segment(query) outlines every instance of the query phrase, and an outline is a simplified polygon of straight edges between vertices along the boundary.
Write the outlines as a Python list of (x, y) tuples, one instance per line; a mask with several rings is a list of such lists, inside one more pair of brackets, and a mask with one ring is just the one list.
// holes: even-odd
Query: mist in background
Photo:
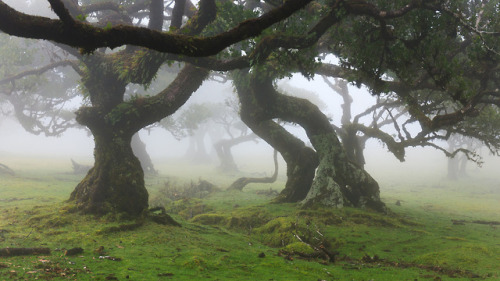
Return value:
[[(36, 158), (41, 161), (52, 159), (68, 160), (68, 170), (71, 169), (70, 158), (87, 165), (93, 164), (93, 149), (94, 143), (91, 136), (86, 129), (70, 129), (58, 137), (36, 136), (26, 132), (14, 118), (2, 116), (0, 120), (0, 162), (19, 169), (22, 164), (16, 164), (16, 159)], [(406, 148), (406, 162), (400, 162), (379, 142), (375, 140), (368, 140), (365, 152), (366, 168), (377, 180), (389, 181), (393, 178), (417, 177), (424, 180), (428, 177), (445, 179), (448, 159), (442, 153), (432, 148)], [(187, 137), (179, 139), (175, 137), (169, 132), (160, 128), (153, 128), (149, 130), (141, 130), (139, 134), (155, 165), (167, 162), (185, 161), (184, 157), (188, 149), (189, 142)], [(340, 124), (342, 98), (337, 95), (318, 77), (312, 80), (308, 80), (299, 75), (295, 75), (290, 79), (286, 79), (277, 84), (281, 86), (290, 86), (314, 93), (318, 98), (313, 100), (331, 120), (335, 124)], [(257, 142), (251, 141), (233, 147), (233, 154), (236, 162), (242, 172), (258, 169), (270, 174), (273, 168), (272, 157), (272, 148), (261, 139)], [(213, 81), (206, 81), (203, 85), (180, 111), (195, 103), (224, 103), (225, 99), (235, 95), (232, 86), (229, 82), (224, 84)], [(473, 177), (477, 174), (483, 176), (500, 179), (498, 171), (500, 160), (496, 157), (491, 157), (485, 148), (478, 152), (483, 156), (484, 163), (482, 168), (478, 168), (475, 163), (469, 162), (468, 167), (469, 175)], [(49, 17), (55, 16), (51, 10), (47, 1), (38, 0), (28, 1), (7, 0), (3, 1), (21, 11)], [(370, 95), (366, 89), (349, 86), (354, 100), (353, 116), (375, 103), (375, 98)], [(211, 163), (206, 163), (216, 168), (219, 164), (213, 150), (213, 142), (207, 137), (205, 141), (207, 151), (212, 157)], [(304, 131), (297, 127), (286, 125), (288, 130), (308, 143)], [(280, 176), (285, 174), (285, 164), (281, 158), (280, 165)]]
[[(40, 161), (49, 160), (67, 161), (67, 170), (71, 170), (70, 158), (87, 165), (93, 164), (93, 139), (86, 129), (70, 129), (58, 137), (37, 136), (26, 132), (13, 117), (2, 117), (0, 124), (0, 162), (16, 168), (21, 168), (26, 163), (26, 159), (34, 158)], [(431, 148), (406, 148), (406, 162), (400, 162), (378, 141), (372, 139), (367, 142), (367, 146), (365, 151), (366, 169), (376, 179), (382, 182), (391, 182), (395, 179), (406, 178), (421, 178), (446, 179), (447, 159), (443, 153)], [(189, 144), (188, 136), (178, 139), (169, 132), (161, 128), (154, 128), (147, 130), (141, 130), (139, 133), (154, 164), (158, 167), (161, 174), (170, 172), (162, 169), (162, 163), (181, 163), (189, 165), (201, 165), (194, 163), (187, 163), (185, 157)], [(257, 142), (252, 141), (243, 143), (232, 148), (235, 161), (242, 173), (262, 172), (269, 175), (273, 173), (272, 148), (259, 138)], [(316, 101), (323, 110), (331, 119), (333, 123), (339, 124), (342, 100), (319, 78), (310, 81), (296, 74), (292, 79), (287, 79), (278, 84), (287, 85), (314, 92), (319, 97)], [(234, 95), (232, 86), (229, 82), (224, 84), (210, 80), (205, 82), (186, 104), (174, 116), (178, 115), (182, 110), (195, 103), (222, 103)], [(496, 171), (500, 164), (499, 158), (490, 156), (487, 149), (482, 149), (481, 154), (485, 162), (480, 168), (473, 162), (468, 164), (468, 172), (471, 177), (476, 175), (500, 179)], [(364, 89), (350, 86), (354, 100), (353, 116), (374, 103), (374, 98)], [(213, 167), (214, 174), (219, 163), (213, 150), (213, 141), (206, 136), (205, 141), (207, 152), (211, 157), (211, 162), (202, 164)], [(307, 143), (308, 141), (303, 130), (297, 126), (287, 125), (287, 129)], [(280, 174), (283, 179), (286, 170), (284, 161), (280, 158)], [(16, 163), (16, 159), (24, 159), (21, 164)]]

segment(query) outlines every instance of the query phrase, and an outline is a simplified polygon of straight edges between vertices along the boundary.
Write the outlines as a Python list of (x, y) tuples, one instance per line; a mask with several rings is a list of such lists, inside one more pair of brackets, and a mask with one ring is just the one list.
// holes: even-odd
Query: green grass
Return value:
[[(496, 181), (472, 179), (462, 182), (438, 181), (438, 186), (431, 182), (383, 183), (382, 197), (393, 212), (388, 215), (376, 214), (351, 208), (302, 210), (295, 204), (269, 204), (271, 198), (259, 191), (282, 188), (283, 181), (270, 185), (250, 185), (242, 192), (216, 192), (205, 198), (174, 201), (158, 200), (165, 181), (169, 180), (180, 186), (198, 181), (198, 177), (174, 172), (177, 176), (147, 177), (146, 182), (152, 198), (165, 203), (166, 209), (183, 227), (167, 226), (148, 221), (134, 230), (109, 232), (110, 228), (135, 222), (118, 222), (112, 217), (97, 218), (75, 214), (64, 201), (82, 176), (67, 174), (64, 165), (56, 162), (52, 165), (31, 166), (18, 171), (16, 177), (0, 175), (0, 247), (49, 247), (52, 254), (14, 257), (0, 257), (0, 280), (283, 280), (470, 280), (474, 278), (485, 280), (500, 280), (500, 226), (469, 223), (474, 220), (500, 221), (500, 189)], [(202, 178), (225, 187), (231, 182), (226, 177), (214, 174)], [(313, 249), (323, 247), (335, 255), (335, 262), (330, 261)], [(85, 252), (75, 256), (65, 256), (63, 250), (81, 246)], [(464, 225), (454, 225), (451, 220), (465, 220)], [(402, 206), (394, 205), (398, 199)]]

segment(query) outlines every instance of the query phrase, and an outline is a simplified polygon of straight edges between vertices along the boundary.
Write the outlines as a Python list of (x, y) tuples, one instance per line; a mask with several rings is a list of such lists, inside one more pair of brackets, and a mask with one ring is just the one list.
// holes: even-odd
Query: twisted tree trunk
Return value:
[(257, 135), (263, 139), (281, 154), (287, 164), (287, 181), (285, 187), (280, 194), (275, 200), (277, 202), (297, 202), (305, 198), (311, 186), (318, 163), (318, 159), (314, 150), (308, 147), (299, 139), (291, 134), (280, 125), (273, 121), (271, 116), (258, 104), (255, 96), (252, 90), (248, 85), (247, 77), (239, 75), (238, 74), (234, 81), (241, 104), (240, 115), (243, 122)]
[(128, 109), (134, 111), (133, 107), (117, 106), (122, 104), (126, 83), (121, 82), (117, 74), (99, 68), (102, 59), (98, 56), (89, 58), (86, 62), (89, 70), (88, 75), (83, 81), (89, 92), (92, 105), (91, 107), (81, 107), (76, 113), (76, 119), (79, 123), (88, 127), (93, 135), (95, 144), (94, 151), (95, 164), (88, 172), (86, 176), (75, 188), (68, 199), (75, 202), (78, 209), (83, 212), (99, 215), (103, 215), (107, 213), (124, 213), (130, 216), (138, 216), (148, 208), (148, 193), (144, 184), (144, 174), (140, 162), (134, 154), (131, 145), (132, 136), (141, 128), (129, 122), (120, 122)]
[(88, 173), (86, 177), (78, 184), (70, 196), (70, 200), (75, 201), (77, 208), (85, 213), (101, 215), (111, 212), (120, 213), (125, 213), (132, 216), (140, 215), (148, 206), (148, 193), (144, 184), (144, 174), (140, 162), (134, 154), (130, 145), (132, 134), (125, 135), (117, 134), (111, 129), (108, 133), (103, 132), (99, 133), (93, 132), (95, 143), (94, 155), (95, 157), (95, 165)]
[[(338, 207), (349, 206), (373, 209), (379, 211), (386, 211), (385, 204), (380, 201), (378, 183), (363, 169), (349, 160), (336, 134), (327, 117), (313, 104), (307, 100), (280, 94), (274, 89), (272, 77), (266, 77), (261, 73), (254, 75), (249, 75), (245, 84), (241, 83), (238, 90), (249, 96), (241, 101), (243, 114), (243, 104), (253, 100), (256, 107), (261, 107), (260, 123), (264, 124), (273, 118), (277, 118), (298, 124), (305, 129), (307, 135), (316, 151), (319, 161), (318, 169), (306, 197), (303, 201), (304, 206), (320, 205)], [(278, 136), (274, 130), (273, 135), (277, 138), (282, 139), (283, 133)], [(270, 144), (274, 147), (278, 140)], [(256, 116), (255, 112), (246, 115)], [(297, 149), (294, 154), (299, 154)], [(303, 174), (307, 178), (309, 174)]]

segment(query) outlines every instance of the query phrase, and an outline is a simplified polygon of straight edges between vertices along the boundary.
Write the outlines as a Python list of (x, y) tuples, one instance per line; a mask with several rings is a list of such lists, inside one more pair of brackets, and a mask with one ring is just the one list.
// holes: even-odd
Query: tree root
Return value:
[[(174, 220), (171, 216), (167, 214), (165, 208), (163, 207), (154, 207), (156, 208), (151, 208), (149, 211), (149, 217), (155, 222), (159, 224), (166, 225), (170, 225), (174, 226), (181, 227), (181, 224)], [(160, 211), (160, 214), (156, 214), (157, 211)]]
[(274, 174), (270, 177), (254, 178), (242, 177), (233, 182), (228, 189), (229, 190), (237, 190), (241, 191), (244, 187), (250, 183), (272, 183), (276, 181), (278, 173), (278, 164), (277, 155), (277, 151), (275, 148), (273, 155), (275, 169)]

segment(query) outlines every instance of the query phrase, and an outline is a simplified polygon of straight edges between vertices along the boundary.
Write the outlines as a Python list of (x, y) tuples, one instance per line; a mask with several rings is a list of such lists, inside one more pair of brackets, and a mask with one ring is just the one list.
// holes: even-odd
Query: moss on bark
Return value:
[(96, 135), (94, 132), (96, 146), (94, 151), (95, 157), (95, 165), (88, 173), (86, 177), (80, 182), (70, 196), (70, 200), (75, 202), (78, 209), (85, 213), (89, 213), (99, 215), (103, 215), (110, 212), (117, 213), (124, 213), (130, 216), (137, 216), (142, 214), (148, 208), (148, 193), (144, 184), (144, 175), (139, 161), (133, 154), (130, 144), (130, 137), (108, 136)]
[[(290, 194), (308, 192), (306, 197), (302, 202), (304, 207), (319, 205), (335, 207), (349, 206), (363, 208), (368, 208), (384, 212), (386, 208), (384, 203), (380, 201), (378, 183), (361, 167), (350, 161), (345, 151), (327, 117), (313, 104), (308, 100), (284, 95), (276, 91), (271, 74), (267, 79), (263, 73), (258, 75), (248, 74), (246, 83), (241, 83), (237, 87), (242, 105), (242, 119), (247, 122), (247, 115), (252, 124), (246, 123), (256, 133), (281, 152), (288, 166), (288, 175), (287, 188), (289, 182), (295, 182), (302, 180), (303, 185), (295, 185), (285, 189), (281, 196), (283, 198), (292, 198)], [(304, 129), (315, 150), (319, 164), (314, 176), (314, 172), (317, 164), (313, 166), (304, 163), (303, 159), (297, 157), (303, 151), (296, 146), (288, 150), (280, 149), (280, 145), (287, 141), (288, 133), (283, 128), (272, 121), (273, 117), (298, 124)], [(269, 137), (259, 132), (267, 123)], [(252, 109), (250, 114), (245, 112), (247, 108)], [(314, 177), (312, 183), (307, 179)], [(287, 154), (294, 156), (287, 159)], [(238, 78), (243, 80), (241, 74)], [(297, 179), (290, 177), (295, 175)]]

